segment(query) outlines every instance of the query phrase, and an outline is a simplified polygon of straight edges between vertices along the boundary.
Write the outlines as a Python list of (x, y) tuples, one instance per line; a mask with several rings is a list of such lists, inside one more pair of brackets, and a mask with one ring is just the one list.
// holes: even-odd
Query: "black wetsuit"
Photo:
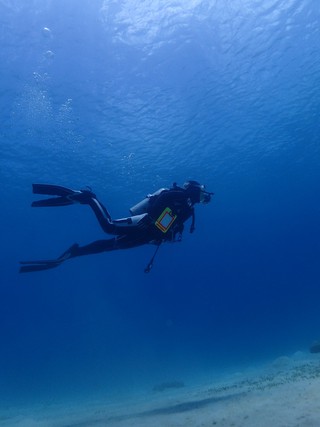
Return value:
[(154, 257), (161, 243), (180, 241), (184, 227), (184, 223), (192, 217), (190, 232), (193, 232), (195, 220), (194, 207), (195, 203), (208, 203), (213, 193), (206, 192), (204, 187), (195, 181), (187, 181), (182, 189), (175, 184), (169, 189), (161, 189), (151, 195), (134, 207), (130, 209), (132, 216), (125, 218), (113, 220), (105, 207), (90, 190), (83, 190), (79, 191), (55, 185), (41, 184), (33, 184), (33, 194), (56, 196), (32, 202), (32, 207), (51, 207), (71, 205), (77, 203), (89, 205), (95, 214), (102, 228), (107, 233), (115, 236), (110, 239), (98, 240), (82, 247), (75, 243), (59, 257), (53, 260), (21, 261), (20, 272), (32, 272), (55, 268), (68, 259), (80, 256), (121, 249), (126, 249), (148, 244), (153, 244), (157, 246), (156, 251), (145, 271), (150, 271)]
[[(176, 186), (170, 189), (163, 189), (159, 194), (149, 196), (147, 212), (139, 215), (117, 220), (112, 220), (110, 215), (106, 208), (94, 197), (90, 198), (87, 203), (93, 210), (102, 228), (106, 233), (115, 235), (115, 238), (99, 240), (82, 247), (77, 246), (72, 249), (71, 257), (93, 254), (119, 249), (125, 249), (147, 244), (159, 244), (166, 241), (180, 241), (184, 227), (184, 223), (192, 216), (192, 223), (190, 231), (194, 231), (194, 208), (192, 202), (184, 189)], [(167, 230), (163, 231), (157, 227), (156, 222), (167, 207), (169, 208), (174, 219), (171, 226)]]

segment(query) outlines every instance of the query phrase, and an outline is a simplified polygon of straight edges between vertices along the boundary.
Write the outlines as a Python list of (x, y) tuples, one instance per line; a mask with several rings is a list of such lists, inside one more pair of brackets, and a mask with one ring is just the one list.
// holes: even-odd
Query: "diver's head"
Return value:
[(206, 204), (210, 202), (211, 198), (211, 196), (215, 193), (207, 192), (205, 189), (205, 185), (201, 185), (199, 182), (190, 180), (190, 181), (185, 182), (183, 186), (186, 191), (192, 202), (193, 203), (201, 203)]

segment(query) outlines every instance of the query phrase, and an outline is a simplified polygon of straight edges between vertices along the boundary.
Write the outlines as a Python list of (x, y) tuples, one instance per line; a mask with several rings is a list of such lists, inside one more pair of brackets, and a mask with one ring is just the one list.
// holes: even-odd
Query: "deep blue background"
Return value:
[[(311, 342), (320, 337), (319, 303), (320, 191), (320, 59), (319, 44), (320, 12), (318, 0), (151, 1), (54, 0), (0, 0), (0, 89), (1, 117), (0, 140), (1, 215), (0, 316), (0, 393), (2, 401), (73, 398), (95, 394), (112, 397), (124, 393), (131, 395), (164, 380), (181, 379), (189, 383), (212, 378), (213, 373), (250, 365), (298, 350), (307, 350)], [(90, 185), (116, 218), (127, 215), (129, 208), (150, 192), (176, 181), (181, 184), (187, 179), (199, 180), (216, 193), (212, 204), (197, 208), (196, 232), (192, 236), (186, 232), (182, 243), (161, 248), (151, 275), (142, 272), (154, 249), (150, 247), (72, 260), (55, 270), (29, 275), (18, 275), (18, 260), (56, 257), (73, 243), (85, 244), (104, 236), (88, 206), (74, 206), (58, 209), (31, 209), (31, 182), (45, 182), (80, 188)]]

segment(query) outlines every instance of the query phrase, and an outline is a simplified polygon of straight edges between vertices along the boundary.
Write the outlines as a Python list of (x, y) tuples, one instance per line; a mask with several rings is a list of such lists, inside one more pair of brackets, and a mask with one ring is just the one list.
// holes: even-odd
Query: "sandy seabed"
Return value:
[(320, 355), (310, 355), (299, 352), (291, 357), (284, 356), (263, 367), (236, 373), (224, 378), (201, 385), (176, 389), (167, 389), (163, 392), (146, 394), (134, 400), (111, 403), (99, 401), (78, 405), (48, 405), (37, 408), (24, 408), (8, 407), (0, 412), (0, 427), (165, 427), (312, 427), (320, 427)]

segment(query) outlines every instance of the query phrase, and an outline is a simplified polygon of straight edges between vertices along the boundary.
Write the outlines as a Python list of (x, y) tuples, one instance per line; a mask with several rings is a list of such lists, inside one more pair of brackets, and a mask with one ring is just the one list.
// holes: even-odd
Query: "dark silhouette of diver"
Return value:
[(120, 219), (112, 219), (109, 213), (105, 207), (90, 190), (75, 191), (61, 186), (41, 184), (33, 184), (33, 194), (57, 196), (52, 198), (32, 202), (32, 207), (51, 207), (71, 205), (77, 203), (89, 205), (95, 214), (104, 232), (116, 236), (107, 240), (99, 240), (81, 247), (77, 244), (73, 245), (58, 258), (54, 260), (22, 261), (20, 272), (32, 272), (55, 268), (68, 259), (80, 256), (99, 253), (119, 249), (127, 249), (146, 244), (153, 244), (157, 246), (154, 254), (144, 272), (149, 272), (153, 264), (154, 258), (162, 242), (175, 242), (181, 240), (184, 224), (188, 219), (192, 218), (190, 233), (195, 230), (195, 221), (194, 204), (199, 203), (209, 203), (213, 194), (205, 190), (205, 186), (195, 181), (187, 181), (181, 188), (175, 182), (170, 189), (162, 188), (147, 197), (130, 209), (131, 216)]

